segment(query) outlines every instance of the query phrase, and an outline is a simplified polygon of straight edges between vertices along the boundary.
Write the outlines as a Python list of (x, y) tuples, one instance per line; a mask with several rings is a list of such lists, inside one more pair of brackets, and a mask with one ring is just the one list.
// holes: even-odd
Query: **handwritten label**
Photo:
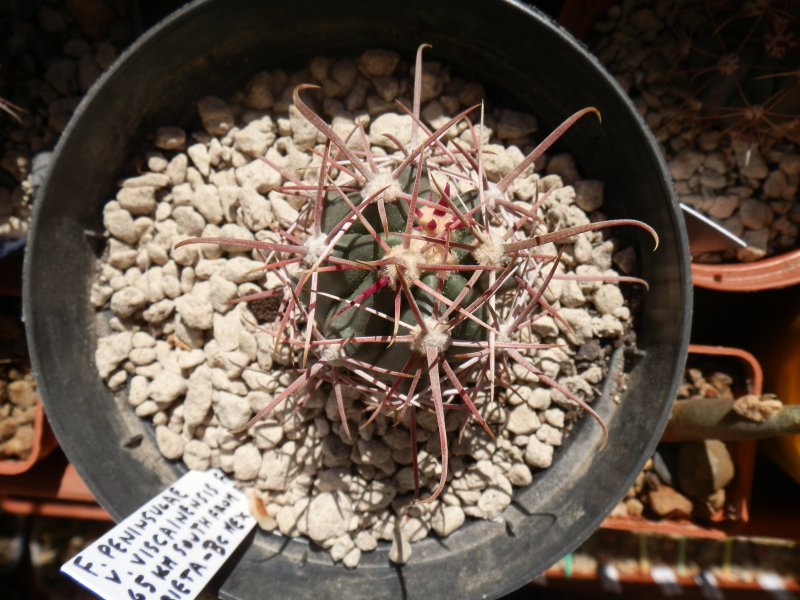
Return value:
[(150, 501), (61, 567), (61, 571), (106, 600), (125, 598), (132, 600), (190, 600), (196, 597), (256, 524), (249, 512), (246, 498), (218, 469), (205, 472), (191, 471)]

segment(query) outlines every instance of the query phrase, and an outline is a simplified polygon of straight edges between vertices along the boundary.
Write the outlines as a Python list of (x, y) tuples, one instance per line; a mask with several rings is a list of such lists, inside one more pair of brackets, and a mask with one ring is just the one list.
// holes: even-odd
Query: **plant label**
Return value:
[(190, 600), (197, 597), (213, 576), (223, 565), (257, 523), (249, 512), (246, 498), (219, 470), (190, 471), (61, 567), (61, 571), (105, 600), (125, 598), (133, 600)]

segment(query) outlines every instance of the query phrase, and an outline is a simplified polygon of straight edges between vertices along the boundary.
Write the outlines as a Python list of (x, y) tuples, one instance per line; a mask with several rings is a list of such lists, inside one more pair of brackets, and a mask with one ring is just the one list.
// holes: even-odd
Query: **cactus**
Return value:
[[(290, 173), (280, 172), (285, 180), (294, 182), (280, 191), (308, 199), (305, 215), (270, 242), (224, 238), (195, 238), (178, 243), (231, 245), (260, 251), (265, 256), (264, 270), (274, 274), (282, 285), (235, 300), (243, 303), (268, 299), (279, 306), (271, 332), (278, 344), (290, 347), (300, 375), (240, 430), (244, 431), (292, 396), (302, 404), (320, 385), (330, 386), (335, 396), (345, 436), (351, 436), (344, 401), (346, 393), (357, 392), (370, 413), (365, 426), (382, 413), (408, 423), (413, 451), (416, 446), (416, 410), (432, 411), (437, 423), (441, 456), (440, 483), (423, 502), (433, 501), (442, 491), (447, 477), (448, 453), (445, 413), (460, 411), (463, 429), (471, 418), (493, 438), (493, 434), (480, 412), (480, 398), (494, 398), (497, 385), (507, 384), (512, 365), (517, 364), (576, 403), (605, 429), (601, 419), (586, 403), (536, 368), (528, 356), (544, 345), (522, 340), (520, 334), (541, 316), (550, 314), (569, 331), (569, 326), (543, 298), (546, 287), (555, 276), (560, 256), (535, 251), (545, 243), (565, 241), (580, 233), (629, 224), (643, 229), (657, 240), (654, 230), (639, 221), (623, 219), (589, 223), (548, 233), (537, 212), (550, 193), (542, 193), (531, 206), (512, 202), (508, 188), (579, 119), (598, 110), (586, 107), (570, 116), (499, 182), (489, 182), (485, 174), (479, 129), (467, 117), (482, 107), (474, 105), (432, 132), (419, 118), (422, 48), (417, 51), (413, 107), (405, 110), (412, 118), (411, 142), (407, 147), (395, 140), (403, 158), (374, 156), (360, 124), (352, 134), (362, 147), (356, 151), (311, 109), (303, 97), (315, 86), (299, 85), (292, 94), (295, 107), (325, 138), (317, 186), (304, 185)], [(472, 133), (472, 147), (443, 143), (442, 138), (462, 121)], [(598, 276), (600, 280), (645, 283), (636, 277)], [(415, 497), (419, 499), (418, 469), (414, 450)]]
[(724, 133), (752, 136), (764, 146), (783, 141), (800, 142), (800, 72), (797, 67), (800, 50), (798, 31), (800, 20), (800, 4), (795, 0), (767, 0), (756, 2), (737, 3), (728, 1), (689, 4), (677, 13), (678, 40), (672, 51), (676, 66), (669, 76), (672, 86), (685, 98), (688, 111), (704, 121), (720, 126)]

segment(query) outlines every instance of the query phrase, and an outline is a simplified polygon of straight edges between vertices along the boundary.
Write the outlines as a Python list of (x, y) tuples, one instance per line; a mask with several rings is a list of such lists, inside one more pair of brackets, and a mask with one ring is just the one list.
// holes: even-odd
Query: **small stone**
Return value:
[(37, 398), (32, 383), (25, 378), (20, 380), (12, 381), (8, 383), (6, 390), (10, 403), (19, 408), (25, 408), (35, 406)]
[(136, 244), (141, 236), (141, 232), (137, 227), (131, 215), (128, 211), (122, 209), (117, 205), (116, 209), (112, 210), (104, 210), (103, 222), (106, 229), (111, 235), (121, 241), (131, 245)]
[(779, 411), (783, 405), (781, 401), (768, 395), (761, 396), (754, 394), (747, 394), (735, 400), (732, 410), (742, 417), (753, 422), (762, 422), (770, 418), (774, 413)]
[(728, 485), (734, 477), (734, 464), (725, 444), (718, 440), (705, 440), (700, 442), (688, 442), (681, 444), (679, 455), (679, 486), (682, 491), (699, 500), (708, 496)]
[(341, 493), (322, 493), (311, 500), (308, 510), (308, 536), (314, 541), (321, 544), (326, 541), (342, 536), (348, 532), (352, 514), (352, 508), (349, 498)]
[(739, 215), (743, 224), (750, 229), (756, 230), (764, 228), (772, 219), (772, 211), (767, 203), (751, 198), (744, 199), (740, 206)]
[(532, 474), (529, 467), (526, 464), (518, 463), (512, 466), (507, 475), (511, 484), (518, 487), (528, 486), (532, 481)]
[(122, 209), (126, 210), (132, 215), (149, 215), (154, 211), (156, 204), (155, 187), (143, 186), (141, 187), (124, 187), (119, 190), (117, 194), (116, 199)]
[(211, 96), (207, 96), (198, 101), (197, 105), (198, 113), (200, 117), (204, 128), (210, 135), (223, 136), (234, 126), (235, 122), (234, 116), (230, 108), (224, 101), (219, 98)]
[(559, 408), (555, 407), (545, 411), (544, 416), (545, 419), (548, 424), (556, 428), (560, 429), (564, 427), (565, 418), (564, 411)]
[(524, 137), (536, 132), (538, 128), (538, 124), (536, 118), (528, 114), (506, 109), (504, 109), (497, 124), (497, 136), (501, 139), (515, 139)]
[(595, 211), (602, 207), (604, 201), (603, 192), (603, 182), (599, 180), (579, 179), (574, 182), (575, 198), (576, 204), (584, 211), (588, 213)]
[(531, 436), (526, 447), (524, 457), (526, 463), (532, 467), (542, 469), (549, 467), (552, 463), (554, 450), (552, 446), (541, 441), (535, 437)]
[(493, 519), (499, 516), (502, 511), (511, 503), (512, 496), (507, 491), (497, 487), (489, 487), (482, 493), (478, 502), (478, 507), (483, 514), (483, 518), (489, 519)]
[(612, 314), (618, 309), (624, 305), (624, 298), (618, 286), (610, 284), (603, 284), (595, 293), (593, 299), (594, 304), (599, 313), (604, 314)]
[(535, 411), (534, 411), (525, 404), (521, 404), (515, 408), (510, 412), (507, 426), (508, 430), (515, 434), (521, 435), (525, 435), (535, 432), (540, 426), (540, 421)]
[(183, 454), (185, 443), (180, 434), (174, 432), (164, 425), (156, 427), (156, 440), (159, 450), (163, 456), (169, 460), (175, 460), (180, 459)]
[(448, 506), (440, 504), (431, 516), (431, 526), (435, 533), (442, 537), (447, 537), (454, 531), (463, 525), (466, 517), (464, 512), (460, 506)]
[(234, 147), (239, 151), (246, 155), (255, 156), (264, 156), (270, 146), (274, 143), (276, 138), (274, 121), (269, 117), (266, 116), (252, 121), (234, 134)]
[(637, 498), (630, 498), (625, 501), (625, 507), (628, 515), (633, 516), (641, 516), (644, 511), (644, 504)]
[(221, 425), (229, 430), (236, 430), (244, 426), (250, 418), (251, 414), (250, 406), (247, 398), (229, 392), (221, 391), (215, 391), (212, 395), (212, 400), (214, 412)]
[(266, 193), (271, 191), (278, 187), (282, 184), (282, 177), (277, 171), (262, 161), (256, 160), (235, 170), (236, 181), (241, 186), (245, 188), (252, 188), (261, 193)]
[(114, 293), (111, 298), (110, 304), (112, 312), (117, 316), (121, 318), (128, 318), (138, 310), (144, 307), (147, 302), (147, 297), (141, 290), (133, 286), (127, 286)]
[(179, 315), (186, 325), (194, 329), (205, 330), (211, 329), (213, 325), (213, 307), (209, 299), (199, 294), (189, 294), (179, 297), (175, 302), (175, 307)]
[(675, 157), (670, 160), (668, 165), (673, 178), (677, 181), (688, 180), (703, 163), (705, 159), (705, 155), (694, 150), (686, 149), (678, 153)]
[(655, 514), (662, 517), (688, 518), (691, 515), (693, 506), (690, 500), (672, 488), (667, 486), (662, 486), (657, 489), (650, 491), (647, 496), (649, 505)]
[(233, 459), (234, 464), (233, 468), (234, 476), (238, 481), (248, 481), (256, 478), (260, 470), (262, 458), (261, 453), (255, 445), (251, 444), (246, 444), (238, 447), (234, 452)]
[(95, 354), (96, 363), (100, 376), (105, 379), (111, 374), (118, 364), (127, 358), (132, 348), (132, 336), (131, 332), (122, 332), (102, 337), (98, 341), (98, 347)]
[(782, 198), (786, 189), (788, 184), (786, 176), (781, 170), (776, 170), (771, 172), (765, 181), (763, 187), (764, 195), (768, 198)]
[(408, 115), (401, 115), (393, 113), (385, 113), (374, 119), (370, 125), (369, 132), (369, 139), (371, 144), (383, 147), (391, 151), (396, 149), (395, 145), (386, 134), (388, 134), (392, 136), (405, 146), (409, 146), (411, 139), (411, 134), (413, 119)]
[(790, 177), (800, 175), (800, 154), (787, 154), (782, 157), (779, 162), (779, 168), (784, 174)]
[(302, 150), (309, 150), (316, 144), (318, 132), (316, 128), (294, 105), (290, 105), (289, 110), (289, 120), (292, 140), (296, 147)]
[[(172, 192), (174, 204), (181, 204), (178, 199), (178, 187), (185, 182), (188, 166), (188, 157), (184, 154), (176, 154), (168, 163), (164, 172), (168, 177), (171, 183), (174, 187)], [(187, 185), (187, 198), (191, 198), (191, 186)]]
[(373, 550), (377, 547), (377, 540), (370, 532), (362, 530), (357, 533), (354, 540), (355, 546), (364, 552), (369, 552)]
[(364, 52), (359, 60), (359, 66), (364, 73), (370, 77), (389, 76), (395, 69), (399, 61), (399, 57), (398, 53), (392, 51), (380, 49), (371, 49)]
[(180, 373), (168, 370), (162, 370), (151, 382), (149, 388), (149, 397), (153, 400), (158, 403), (161, 408), (165, 408), (171, 404), (186, 393), (188, 387), (187, 382)]
[(345, 555), (342, 560), (344, 566), (349, 569), (355, 569), (358, 565), (361, 555), (361, 549), (354, 547), (349, 550)]
[(270, 75), (265, 71), (261, 71), (252, 77), (248, 83), (245, 92), (245, 104), (249, 107), (258, 110), (266, 110), (273, 106), (274, 100), (272, 92), (272, 84)]
[(223, 219), (223, 211), (218, 191), (216, 186), (205, 184), (197, 187), (193, 192), (192, 203), (193, 207), (200, 213), (207, 223), (216, 224), (222, 223)]
[(211, 467), (211, 450), (209, 446), (201, 440), (194, 439), (189, 441), (185, 444), (182, 456), (185, 465), (190, 469), (204, 471)]
[[(547, 423), (545, 423), (536, 431), (536, 438), (540, 441), (551, 446), (559, 446), (562, 442), (562, 431)], [(529, 442), (529, 448), (530, 446), (530, 440)]]
[(134, 177), (130, 177), (122, 181), (122, 186), (125, 188), (147, 187), (160, 188), (164, 188), (170, 184), (170, 180), (168, 176), (163, 173), (146, 172), (141, 175)]
[(564, 153), (553, 155), (548, 162), (546, 172), (551, 175), (554, 174), (559, 175), (565, 185), (571, 185), (579, 179), (579, 173), (572, 154)]
[(156, 130), (154, 143), (157, 148), (173, 151), (181, 150), (185, 147), (186, 141), (186, 134), (184, 130), (177, 127), (161, 127)]
[(187, 148), (187, 154), (196, 168), (204, 177), (208, 177), (210, 173), (210, 162), (208, 148), (205, 144), (199, 143), (192, 145)]
[(731, 216), (738, 207), (740, 201), (738, 196), (731, 194), (714, 196), (710, 209), (709, 207), (707, 214), (713, 218), (722, 219), (726, 219)]
[(270, 200), (271, 210), (274, 217), (283, 228), (287, 228), (297, 222), (299, 218), (299, 212), (288, 203), (284, 198), (277, 194), (270, 194)]

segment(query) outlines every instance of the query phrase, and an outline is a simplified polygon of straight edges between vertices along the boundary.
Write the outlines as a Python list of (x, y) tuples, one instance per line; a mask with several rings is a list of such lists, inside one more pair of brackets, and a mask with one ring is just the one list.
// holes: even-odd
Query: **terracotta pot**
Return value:
[(30, 453), (26, 458), (18, 460), (10, 459), (0, 460), (0, 476), (9, 475), (18, 475), (27, 471), (38, 462), (47, 457), (52, 450), (57, 446), (57, 441), (48, 423), (40, 400), (37, 400), (36, 407), (36, 412), (34, 420), (34, 438), (32, 447)]
[(699, 287), (720, 291), (743, 292), (748, 292), (782, 288), (794, 285), (800, 284), (800, 249), (751, 263), (725, 264), (711, 264), (693, 263), (691, 267), (693, 284)]
[[(726, 506), (715, 513), (705, 525), (686, 520), (668, 520), (652, 521), (643, 517), (609, 517), (603, 524), (603, 528), (636, 532), (702, 538), (722, 539), (739, 530), (746, 524), (750, 516), (750, 499), (755, 461), (756, 442), (752, 441), (726, 443), (736, 470), (734, 479), (726, 488)], [(721, 369), (727, 372), (733, 371), (740, 374), (739, 378), (734, 377), (734, 394), (752, 393), (761, 395), (763, 386), (763, 372), (760, 364), (753, 354), (739, 348), (690, 344), (688, 362), (690, 366), (692, 357), (710, 357), (718, 359)]]
[(111, 521), (109, 514), (97, 505), (93, 496), (62, 452), (57, 451), (24, 473), (17, 475), (0, 475), (0, 511), (11, 514)]

